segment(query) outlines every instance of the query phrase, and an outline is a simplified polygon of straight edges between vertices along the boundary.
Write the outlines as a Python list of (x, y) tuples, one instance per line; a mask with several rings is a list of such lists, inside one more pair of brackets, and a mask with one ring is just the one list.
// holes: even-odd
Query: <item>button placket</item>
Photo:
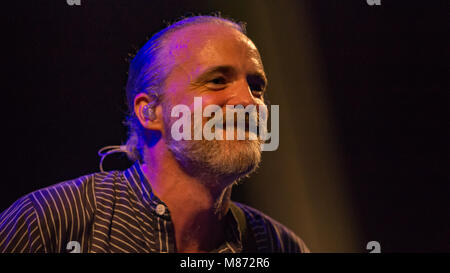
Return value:
[(162, 204), (158, 204), (156, 207), (156, 213), (161, 216), (164, 215), (164, 214), (166, 210), (165, 206)]

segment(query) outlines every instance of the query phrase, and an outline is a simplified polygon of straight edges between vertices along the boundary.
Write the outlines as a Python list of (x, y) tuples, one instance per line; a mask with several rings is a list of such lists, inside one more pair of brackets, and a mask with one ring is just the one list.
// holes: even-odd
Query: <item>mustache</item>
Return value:
[(253, 131), (257, 134), (257, 130), (261, 127), (264, 126), (264, 122), (260, 123), (260, 116), (258, 112), (246, 112), (242, 111), (242, 113), (236, 113), (236, 112), (226, 115), (225, 113), (221, 118), (213, 116), (207, 118), (206, 122), (211, 122), (209, 121), (214, 120), (214, 128), (221, 128), (225, 129), (229, 127), (233, 127), (238, 129), (242, 129), (246, 131)]

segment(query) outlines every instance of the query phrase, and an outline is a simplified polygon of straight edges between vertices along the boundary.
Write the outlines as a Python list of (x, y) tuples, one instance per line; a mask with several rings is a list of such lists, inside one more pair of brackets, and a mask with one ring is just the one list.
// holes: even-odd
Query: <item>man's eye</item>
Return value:
[(249, 87), (253, 92), (261, 92), (263, 91), (263, 87), (261, 85), (257, 84), (250, 84)]
[(253, 96), (257, 98), (263, 98), (264, 94), (264, 92), (262, 91), (254, 90), (256, 91), (252, 91)]
[(226, 79), (222, 77), (218, 77), (216, 78), (215, 78), (209, 81), (209, 83), (215, 84), (218, 85), (226, 84)]
[(263, 86), (262, 86), (258, 84), (250, 84), (249, 87), (253, 95), (254, 96), (258, 98), (262, 98), (264, 94)]
[(227, 79), (223, 77), (217, 77), (207, 81), (205, 85), (208, 88), (214, 90), (221, 90), (225, 88), (227, 83)]

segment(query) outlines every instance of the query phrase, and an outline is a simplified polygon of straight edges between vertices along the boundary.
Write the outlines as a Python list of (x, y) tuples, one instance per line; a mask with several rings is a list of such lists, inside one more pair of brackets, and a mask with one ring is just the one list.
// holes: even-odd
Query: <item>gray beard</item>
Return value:
[(257, 169), (261, 160), (260, 144), (258, 141), (242, 140), (229, 141), (211, 140), (193, 140), (187, 141), (185, 140), (177, 141), (166, 139), (169, 149), (185, 172), (194, 177), (200, 178), (201, 181), (209, 181), (213, 183), (232, 182), (249, 175)]
[(203, 183), (208, 183), (212, 186), (226, 186), (243, 178), (248, 176), (258, 168), (261, 161), (261, 147), (262, 141), (258, 140), (183, 140), (175, 141), (171, 135), (171, 129), (173, 122), (170, 122), (170, 110), (169, 112), (165, 111), (164, 115), (168, 120), (164, 119), (165, 137), (165, 141), (168, 147), (183, 170), (189, 175), (197, 178)]

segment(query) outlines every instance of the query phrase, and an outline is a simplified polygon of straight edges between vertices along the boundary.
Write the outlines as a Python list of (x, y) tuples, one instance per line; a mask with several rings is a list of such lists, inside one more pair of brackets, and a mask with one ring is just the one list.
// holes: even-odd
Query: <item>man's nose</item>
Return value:
[(257, 104), (256, 99), (253, 95), (249, 85), (248, 84), (246, 80), (242, 80), (242, 81), (237, 82), (235, 87), (231, 92), (231, 96), (226, 104), (231, 105), (241, 105), (245, 107), (248, 105), (255, 105)]

